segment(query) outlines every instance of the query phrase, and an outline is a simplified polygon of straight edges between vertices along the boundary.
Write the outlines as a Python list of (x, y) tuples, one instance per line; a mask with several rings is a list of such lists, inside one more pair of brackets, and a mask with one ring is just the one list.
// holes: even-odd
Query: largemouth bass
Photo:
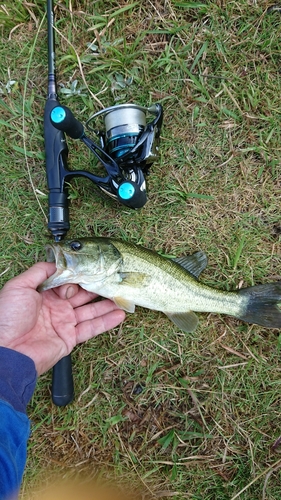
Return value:
[(231, 292), (214, 289), (199, 282), (198, 277), (207, 265), (207, 259), (204, 253), (200, 251), (191, 255), (171, 260), (141, 246), (109, 238), (96, 237), (62, 242), (47, 246), (47, 260), (56, 262), (56, 272), (39, 286), (39, 291), (47, 290), (68, 283), (78, 284), (85, 289), (111, 299), (121, 308), (133, 314), (136, 305), (163, 312), (179, 328), (187, 332), (193, 331), (199, 322), (195, 312), (223, 313), (250, 323), (254, 323), (271, 328), (281, 328), (281, 281), (242, 289)]

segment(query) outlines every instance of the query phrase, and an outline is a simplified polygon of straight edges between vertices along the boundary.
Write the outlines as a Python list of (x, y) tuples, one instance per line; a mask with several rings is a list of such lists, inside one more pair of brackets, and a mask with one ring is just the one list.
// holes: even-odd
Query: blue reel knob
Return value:
[(143, 185), (141, 190), (140, 185), (135, 182), (131, 181), (125, 181), (120, 184), (117, 193), (118, 198), (120, 202), (124, 205), (134, 209), (140, 208), (144, 206), (147, 200), (146, 190)]
[(135, 188), (132, 183), (128, 182), (125, 182), (121, 184), (118, 189), (118, 193), (119, 197), (123, 200), (129, 200), (134, 196), (135, 192)]

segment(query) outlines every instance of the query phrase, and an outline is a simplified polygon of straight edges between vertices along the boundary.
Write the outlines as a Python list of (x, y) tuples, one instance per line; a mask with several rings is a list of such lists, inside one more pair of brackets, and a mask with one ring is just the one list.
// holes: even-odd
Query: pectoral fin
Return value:
[(135, 312), (135, 303), (119, 296), (120, 297), (116, 296), (118, 297), (113, 297), (113, 302), (120, 308), (126, 311), (126, 312), (133, 313)]
[(145, 286), (144, 285), (147, 280), (148, 276), (144, 273), (136, 272), (121, 272), (120, 271), (119, 276), (121, 280), (120, 285), (125, 285), (136, 288)]
[(165, 313), (172, 322), (178, 327), (184, 331), (189, 333), (195, 330), (197, 326), (199, 321), (197, 316), (194, 312), (190, 311), (188, 311), (184, 313)]

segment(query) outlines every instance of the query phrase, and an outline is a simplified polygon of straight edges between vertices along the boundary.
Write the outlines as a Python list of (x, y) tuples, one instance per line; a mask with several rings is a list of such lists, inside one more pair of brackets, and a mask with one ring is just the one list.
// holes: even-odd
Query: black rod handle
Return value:
[(73, 381), (72, 368), (71, 355), (69, 354), (56, 363), (57, 364), (53, 367), (52, 380), (52, 399), (53, 403), (57, 406), (65, 406), (73, 400), (74, 396), (74, 385)]
[(46, 167), (46, 171), (49, 194), (49, 204), (48, 227), (56, 241), (60, 241), (65, 235), (69, 229), (69, 220), (67, 190), (65, 184), (65, 175), (69, 172), (67, 168), (67, 163), (68, 149), (64, 133), (53, 126), (50, 119), (50, 114), (53, 108), (58, 107), (58, 101), (54, 98), (49, 98), (46, 102), (44, 114), (44, 131), (45, 145)]

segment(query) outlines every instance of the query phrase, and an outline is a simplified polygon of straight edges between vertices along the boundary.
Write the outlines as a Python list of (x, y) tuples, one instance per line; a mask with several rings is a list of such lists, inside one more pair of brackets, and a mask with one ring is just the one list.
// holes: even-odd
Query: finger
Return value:
[(70, 299), (74, 297), (79, 291), (80, 289), (79, 285), (75, 284), (67, 284), (60, 286), (53, 289), (54, 292), (59, 298), (64, 299)]
[(54, 274), (57, 266), (53, 263), (42, 262), (38, 262), (26, 271), (12, 279), (6, 284), (9, 286), (12, 284), (12, 286), (23, 287), (27, 287), (35, 289), (45, 280), (53, 274)]
[(74, 309), (75, 314), (76, 318), (77, 324), (89, 320), (91, 320), (104, 315), (119, 308), (114, 304), (114, 302), (108, 299), (105, 299), (100, 301), (90, 303)]
[(124, 320), (125, 316), (125, 311), (117, 309), (102, 316), (100, 316), (92, 320), (85, 321), (80, 323), (76, 326), (76, 339), (77, 343), (81, 343), (86, 341), (96, 336), (117, 326)]
[(88, 303), (94, 299), (98, 297), (98, 294), (84, 290), (79, 285), (75, 284), (68, 284), (46, 291), (53, 294), (53, 295), (63, 299), (68, 299), (73, 308), (76, 308), (83, 305)]
[(98, 294), (91, 292), (85, 290), (79, 286), (78, 289), (79, 287), (78, 293), (71, 298), (70, 297), (69, 301), (73, 308), (76, 308), (83, 305), (88, 303), (94, 299), (98, 297)]

